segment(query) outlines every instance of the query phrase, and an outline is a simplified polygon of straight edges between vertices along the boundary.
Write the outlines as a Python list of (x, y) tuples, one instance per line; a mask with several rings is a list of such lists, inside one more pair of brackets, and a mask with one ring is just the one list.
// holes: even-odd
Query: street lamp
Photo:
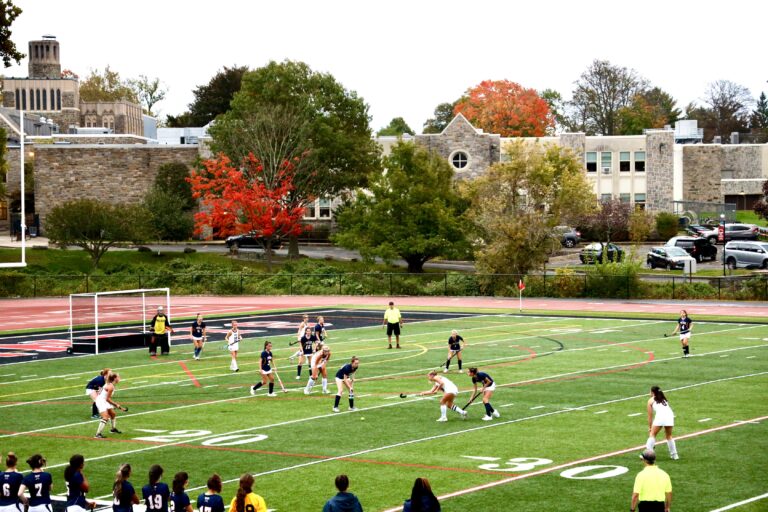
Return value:
[(718, 231), (718, 238), (723, 244), (722, 254), (723, 270), (723, 276), (726, 277), (726, 268), (725, 245), (725, 241), (724, 237), (725, 229), (725, 214), (721, 212), (720, 217), (720, 223)]

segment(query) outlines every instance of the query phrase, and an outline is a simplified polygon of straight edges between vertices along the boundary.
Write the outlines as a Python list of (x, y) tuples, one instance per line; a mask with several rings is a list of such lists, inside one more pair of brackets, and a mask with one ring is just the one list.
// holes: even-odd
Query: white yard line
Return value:
[(762, 499), (768, 498), (768, 493), (766, 493), (761, 495), (728, 505), (724, 507), (713, 510), (710, 512), (722, 512), (736, 508), (746, 504), (761, 500)]

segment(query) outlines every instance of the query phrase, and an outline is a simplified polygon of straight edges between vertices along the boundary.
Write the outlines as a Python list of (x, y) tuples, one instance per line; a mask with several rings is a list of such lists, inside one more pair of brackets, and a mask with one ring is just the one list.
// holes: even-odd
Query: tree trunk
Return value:
[(273, 256), (272, 243), (271, 239), (265, 241), (264, 248), (267, 265), (267, 269), (270, 274), (272, 271), (272, 264)]
[(423, 266), (426, 260), (422, 257), (415, 256), (405, 257), (408, 267), (408, 273), (423, 273)]
[(289, 236), (288, 259), (297, 259), (299, 256), (299, 249), (298, 236), (294, 235)]

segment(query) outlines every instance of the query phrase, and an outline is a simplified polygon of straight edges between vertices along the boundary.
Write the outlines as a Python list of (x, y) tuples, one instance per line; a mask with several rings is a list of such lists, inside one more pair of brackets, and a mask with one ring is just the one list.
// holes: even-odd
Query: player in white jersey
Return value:
[(99, 393), (95, 403), (101, 416), (95, 438), (104, 438), (102, 433), (108, 422), (112, 423), (110, 432), (120, 434), (122, 432), (116, 428), (116, 414), (115, 409), (127, 410), (113, 400), (113, 395), (116, 390), (116, 385), (120, 380), (118, 373), (110, 373), (106, 383)]
[(311, 375), (303, 394), (310, 394), (315, 383), (319, 375), (322, 374), (322, 388), (324, 395), (329, 393), (327, 386), (327, 365), (331, 357), (331, 351), (329, 345), (323, 345), (321, 350), (318, 351), (313, 354), (311, 360)]
[(428, 391), (419, 393), (419, 396), (431, 395), (437, 393), (438, 390), (443, 390), (443, 396), (440, 402), (441, 415), (437, 421), (442, 422), (447, 421), (447, 412), (448, 408), (458, 413), (465, 420), (468, 413), (453, 403), (458, 393), (458, 387), (446, 377), (438, 374), (436, 371), (431, 371), (428, 375), (428, 379), (434, 386)]
[[(302, 321), (297, 331), (297, 341), (289, 343), (289, 347), (301, 342), (303, 336), (304, 336), (306, 329), (311, 327), (309, 321), (309, 317), (307, 313), (302, 316)], [(301, 359), (303, 352), (301, 344), (298, 349), (289, 357), (289, 361), (291, 361), (297, 357), (299, 357), (299, 365), (303, 364)]]
[(646, 445), (647, 449), (654, 450), (656, 436), (663, 426), (665, 432), (665, 436), (670, 455), (673, 460), (679, 459), (675, 442), (672, 437), (672, 432), (674, 425), (674, 413), (669, 405), (663, 392), (658, 386), (653, 386), (650, 393), (651, 397), (647, 403), (647, 413), (649, 429), (649, 436)]
[(238, 329), (238, 324), (236, 320), (233, 320), (231, 328), (225, 336), (225, 340), (227, 344), (227, 349), (229, 350), (231, 357), (230, 370), (236, 372), (240, 371), (237, 362), (237, 357), (239, 349), (239, 342), (243, 339)]

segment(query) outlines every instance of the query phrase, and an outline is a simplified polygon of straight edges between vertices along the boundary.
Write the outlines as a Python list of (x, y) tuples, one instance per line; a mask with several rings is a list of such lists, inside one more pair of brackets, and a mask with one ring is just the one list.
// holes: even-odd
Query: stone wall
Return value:
[(706, 144), (702, 145), (684, 145), (683, 150), (683, 195), (686, 201), (695, 201), (719, 203), (723, 202), (723, 197), (721, 189), (721, 178), (724, 162), (725, 153), (721, 145)]
[(123, 145), (40, 145), (35, 148), (35, 207), (43, 223), (46, 215), (56, 206), (70, 200), (87, 198), (116, 203), (140, 203), (154, 183), (158, 168), (165, 163), (182, 162), (191, 166), (197, 157), (199, 149), (195, 146)]
[(651, 211), (673, 211), (674, 178), (673, 174), (674, 164), (673, 158), (674, 146), (674, 132), (670, 130), (659, 130), (655, 131), (648, 131), (646, 135), (646, 208)]
[(586, 140), (586, 135), (583, 133), (565, 133), (560, 135), (559, 140), (559, 145), (566, 148), (570, 149), (581, 162), (585, 162)]
[(484, 173), (490, 165), (500, 161), (501, 151), (501, 139), (499, 135), (479, 132), (461, 115), (457, 115), (441, 134), (415, 135), (415, 142), (420, 145), (440, 155), (450, 161), (451, 155), (457, 151), (465, 151), (469, 157), (469, 164), (462, 170), (456, 170), (456, 177), (462, 179), (474, 178)]
[(6, 186), (7, 195), (15, 195), (19, 193), (20, 185), (19, 187), (20, 179), (20, 149), (17, 145), (17, 147), (8, 148), (6, 152), (6, 160), (8, 167)]

